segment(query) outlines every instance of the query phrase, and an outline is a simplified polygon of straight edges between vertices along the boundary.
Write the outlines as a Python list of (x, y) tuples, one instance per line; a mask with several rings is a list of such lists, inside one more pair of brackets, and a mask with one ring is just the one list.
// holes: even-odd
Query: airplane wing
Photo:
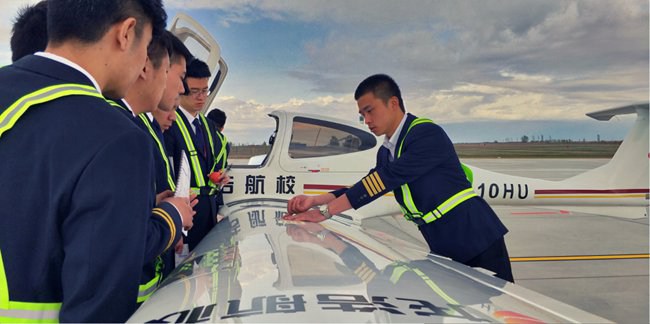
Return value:
[(320, 223), (290, 223), (280, 220), (286, 209), (286, 199), (257, 199), (228, 204), (224, 212), (225, 217), (132, 317), (129, 322), (340, 322), (527, 322), (531, 323), (554, 322), (608, 322), (607, 320), (492, 276), (484, 270), (471, 268), (442, 257), (427, 254), (426, 249), (407, 233), (397, 230), (383, 231), (370, 223), (357, 224), (349, 221), (345, 215)]

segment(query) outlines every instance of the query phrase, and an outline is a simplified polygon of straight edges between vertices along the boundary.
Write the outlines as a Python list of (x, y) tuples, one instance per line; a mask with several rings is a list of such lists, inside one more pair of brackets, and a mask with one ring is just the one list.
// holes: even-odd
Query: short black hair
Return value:
[(187, 62), (187, 71), (186, 78), (208, 78), (212, 75), (207, 64), (199, 59), (195, 59)]
[(148, 58), (152, 63), (155, 70), (159, 69), (165, 56), (171, 57), (172, 49), (171, 40), (168, 35), (171, 35), (164, 32), (159, 35), (154, 36), (151, 42), (148, 46), (147, 51)]
[(48, 0), (47, 28), (49, 35), (49, 41), (56, 44), (72, 39), (78, 40), (84, 43), (94, 43), (101, 39), (112, 25), (120, 22), (130, 17), (134, 17), (137, 21), (136, 28), (136, 37), (141, 37), (143, 26), (150, 22), (153, 29), (153, 35), (159, 35), (165, 30), (167, 16), (161, 0)]
[(193, 55), (191, 53), (181, 40), (171, 32), (166, 30), (165, 32), (168, 36), (170, 38), (172, 51), (170, 63), (174, 64), (179, 62), (181, 57), (185, 58), (185, 63), (189, 62), (193, 59)]
[(43, 0), (32, 6), (27, 6), (20, 9), (15, 19), (12, 29), (12, 35), (10, 41), (10, 45), (12, 53), (12, 61), (14, 62), (27, 55), (37, 52), (45, 50), (48, 41), (47, 24), (47, 12), (48, 4), (47, 0)]
[(376, 74), (367, 78), (360, 83), (357, 88), (354, 95), (355, 100), (357, 100), (364, 95), (368, 93), (373, 93), (375, 97), (382, 99), (387, 104), (389, 99), (394, 96), (398, 98), (400, 108), (404, 113), (405, 111), (404, 105), (400, 89), (396, 82), (389, 76), (385, 74)]
[(224, 111), (221, 110), (217, 108), (213, 108), (207, 115), (207, 119), (208, 118), (211, 120), (216, 124), (218, 128), (223, 128), (225, 125), (227, 117)]

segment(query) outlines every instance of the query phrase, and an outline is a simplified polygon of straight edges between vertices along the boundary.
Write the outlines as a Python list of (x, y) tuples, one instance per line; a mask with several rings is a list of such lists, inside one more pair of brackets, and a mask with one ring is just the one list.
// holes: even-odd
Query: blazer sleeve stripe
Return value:
[(378, 192), (381, 192), (385, 190), (385, 187), (383, 183), (380, 179), (377, 173), (378, 172), (375, 172), (371, 174), (370, 177), (378, 190)]
[(156, 209), (153, 209), (153, 214), (160, 216), (168, 225), (170, 230), (170, 238), (165, 250), (169, 249), (173, 243), (176, 233), (176, 229), (173, 221), (171, 217), (167, 212), (162, 209), (158, 208), (154, 208)]
[(372, 198), (376, 193), (374, 189), (370, 183), (367, 179), (368, 178), (364, 178), (363, 177), (362, 182), (366, 190)]

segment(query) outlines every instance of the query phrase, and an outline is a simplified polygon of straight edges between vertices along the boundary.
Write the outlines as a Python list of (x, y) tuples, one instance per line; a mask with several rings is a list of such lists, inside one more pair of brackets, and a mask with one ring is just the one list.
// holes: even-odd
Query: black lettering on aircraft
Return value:
[[(316, 294), (317, 303), (307, 302), (302, 293), (289, 296), (285, 295), (259, 296), (253, 298), (246, 305), (251, 306), (243, 306), (242, 300), (229, 300), (227, 313), (219, 319), (239, 318), (258, 315), (283, 313), (289, 314), (307, 311), (306, 305), (320, 305), (322, 310), (331, 311), (368, 313), (380, 310), (394, 315), (404, 316), (408, 312), (415, 315), (425, 317), (435, 316), (457, 318), (465, 322), (490, 322), (484, 318), (480, 318), (464, 309), (463, 305), (447, 304), (443, 307), (438, 306), (426, 300), (407, 298), (376, 296), (368, 296), (369, 300), (363, 295), (345, 294)], [(217, 304), (211, 304), (206, 306), (202, 306), (169, 314), (157, 319), (151, 320), (146, 323), (191, 323), (204, 322), (212, 319), (212, 314)]]
[[(228, 301), (229, 305), (226, 317), (225, 315), (220, 319), (236, 318), (267, 313), (265, 314), (280, 313), (288, 313), (305, 312), (305, 302), (302, 294), (300, 294), (289, 297), (285, 295), (281, 295), (254, 297), (251, 302), (251, 309), (240, 310), (241, 300), (232, 300)], [(264, 299), (266, 299), (266, 312), (264, 312)]]
[(211, 304), (207, 306), (199, 306), (194, 308), (190, 310), (185, 310), (178, 312), (172, 313), (164, 316), (159, 319), (156, 319), (145, 322), (148, 323), (196, 323), (209, 321), (216, 304)]
[(286, 215), (284, 211), (275, 211), (275, 222), (277, 226), (284, 226), (284, 222), (282, 220), (282, 216)]
[(295, 177), (293, 176), (278, 176), (276, 179), (276, 193), (281, 194), (295, 194), (294, 190), (295, 182)]
[(236, 218), (231, 221), (231, 233), (234, 235), (239, 233), (241, 229), (241, 224), (239, 223), (239, 219), (236, 219)]
[(496, 184), (498, 183), (492, 183), (488, 184), (482, 183), (477, 187), (478, 195), (484, 198), (488, 197), (492, 199), (500, 198), (505, 199), (518, 199), (522, 200), (528, 198), (529, 193), (529, 189), (527, 184), (517, 184), (517, 185), (510, 183)]
[(222, 193), (225, 194), (232, 194), (234, 189), (234, 176), (231, 176), (230, 178), (230, 182), (222, 187)]
[(255, 175), (257, 176), (249, 175), (247, 176), (246, 177), (246, 187), (245, 194), (265, 194), (264, 190), (265, 184), (265, 176), (261, 175)]
[(255, 211), (248, 212), (248, 215), (251, 229), (253, 229), (257, 227), (264, 227), (266, 226), (265, 215), (265, 211), (263, 210), (253, 210)]

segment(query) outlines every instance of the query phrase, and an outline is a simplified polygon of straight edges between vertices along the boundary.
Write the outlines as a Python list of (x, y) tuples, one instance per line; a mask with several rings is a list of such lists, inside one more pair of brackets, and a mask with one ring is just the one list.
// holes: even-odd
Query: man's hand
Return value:
[(283, 216), (282, 218), (283, 220), (292, 221), (319, 222), (323, 221), (327, 219), (321, 214), (319, 210), (312, 209), (305, 212), (296, 214), (288, 214)]
[(176, 197), (170, 197), (163, 200), (172, 204), (176, 207), (180, 214), (182, 219), (182, 224), (184, 229), (188, 230), (192, 227), (193, 223), (193, 218), (196, 213), (193, 208), (198, 202), (195, 194), (191, 194), (190, 199), (186, 198)]
[(231, 179), (228, 174), (225, 174), (219, 181), (219, 188), (220, 188), (230, 183)]
[(172, 197), (174, 194), (171, 190), (167, 190), (165, 191), (160, 193), (156, 195), (156, 202), (155, 204), (156, 206), (162, 201), (166, 198)]
[(175, 246), (175, 253), (177, 254), (181, 254), (183, 250), (183, 249), (184, 242), (182, 234), (181, 237)]
[(302, 213), (308, 211), (315, 204), (313, 196), (297, 195), (289, 200), (287, 207), (287, 212), (290, 214)]

